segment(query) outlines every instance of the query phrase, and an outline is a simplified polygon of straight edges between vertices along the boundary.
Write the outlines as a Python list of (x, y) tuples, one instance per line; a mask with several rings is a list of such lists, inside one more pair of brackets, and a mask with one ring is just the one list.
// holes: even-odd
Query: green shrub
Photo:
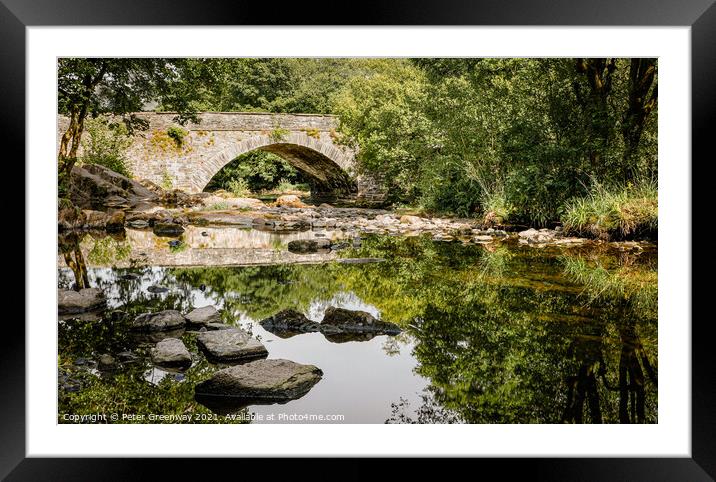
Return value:
[(228, 181), (227, 186), (228, 190), (236, 197), (245, 197), (251, 194), (248, 181), (242, 178), (236, 178)]
[(182, 147), (183, 143), (184, 143), (184, 139), (189, 132), (184, 129), (177, 126), (173, 126), (167, 129), (167, 134), (175, 143), (177, 147)]
[(592, 235), (602, 239), (624, 238), (628, 236), (653, 235), (658, 229), (658, 187), (655, 180), (640, 180), (635, 183), (609, 188), (597, 183), (593, 184), (586, 197), (574, 199), (568, 203), (562, 219), (565, 229), (569, 232), (582, 235)]
[(268, 135), (271, 140), (275, 142), (280, 142), (282, 141), (289, 135), (290, 131), (286, 129), (280, 128), (276, 127), (278, 128), (273, 129)]
[(93, 119), (88, 119), (85, 124), (85, 134), (82, 141), (82, 153), (79, 164), (95, 164), (104, 166), (113, 171), (128, 177), (132, 175), (127, 165), (126, 151), (131, 146), (132, 142), (126, 127), (123, 123), (111, 124), (107, 118), (100, 117)]
[(170, 190), (174, 188), (173, 187), (174, 182), (173, 178), (170, 174), (167, 169), (164, 169), (162, 173), (161, 187), (166, 190)]

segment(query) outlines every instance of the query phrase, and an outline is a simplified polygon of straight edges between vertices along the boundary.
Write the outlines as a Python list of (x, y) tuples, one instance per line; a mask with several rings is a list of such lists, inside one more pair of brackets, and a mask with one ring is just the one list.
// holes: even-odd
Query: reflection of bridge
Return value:
[[(266, 231), (250, 230), (228, 227), (207, 227), (187, 226), (182, 238), (184, 244), (176, 250), (169, 247), (170, 238), (159, 238), (150, 231), (126, 229), (124, 239), (95, 238), (88, 233), (80, 243), (84, 259), (88, 267), (112, 266), (122, 268), (137, 266), (242, 266), (278, 264), (320, 263), (337, 259), (336, 252), (306, 254), (295, 254), (287, 251), (287, 242), (297, 239), (315, 239), (315, 233), (310, 231), (281, 234)], [(341, 232), (323, 231), (327, 239), (337, 239), (343, 236)], [(61, 254), (58, 258), (58, 266), (66, 266), (64, 258)], [(104, 254), (100, 259), (92, 255), (93, 250)], [(94, 249), (98, 242), (103, 243), (98, 251)]]
[[(336, 116), (307, 114), (225, 113), (202, 113), (198, 115), (199, 122), (180, 126), (174, 121), (176, 113), (146, 113), (133, 114), (147, 123), (148, 129), (137, 134), (128, 154), (131, 170), (138, 179), (146, 179), (161, 185), (171, 180), (173, 187), (189, 192), (200, 192), (225, 165), (240, 155), (255, 150), (271, 152), (287, 160), (310, 179), (312, 194), (319, 197), (362, 198), (374, 201), (381, 197), (373, 182), (355, 174), (355, 151), (336, 142), (339, 122)], [(66, 125), (67, 118), (59, 117), (58, 140)]]

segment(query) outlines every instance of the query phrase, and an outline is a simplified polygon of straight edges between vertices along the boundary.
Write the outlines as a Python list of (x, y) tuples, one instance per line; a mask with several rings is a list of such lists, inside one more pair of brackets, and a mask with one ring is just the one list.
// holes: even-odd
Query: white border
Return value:
[[(27, 456), (133, 456), (340, 455), (519, 455), (690, 456), (690, 321), (690, 84), (690, 28), (377, 28), (96, 28), (32, 27), (27, 29), (27, 213), (28, 271), (26, 291), (27, 315)], [(56, 221), (55, 217), (56, 177), (53, 160), (56, 155), (56, 56), (442, 56), (467, 57), (588, 56), (659, 56), (660, 247), (659, 266), (659, 423), (651, 426), (499, 425), (418, 426), (370, 425), (56, 425)]]

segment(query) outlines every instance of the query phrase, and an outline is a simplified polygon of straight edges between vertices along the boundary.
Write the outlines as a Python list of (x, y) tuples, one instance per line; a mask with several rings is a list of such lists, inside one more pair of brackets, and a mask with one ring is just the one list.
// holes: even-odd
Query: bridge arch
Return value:
[(312, 196), (323, 197), (347, 196), (355, 193), (357, 189), (351, 173), (353, 157), (334, 146), (313, 137), (303, 132), (291, 132), (281, 136), (260, 134), (232, 143), (205, 161), (194, 177), (194, 183), (198, 190), (203, 191), (215, 175), (229, 163), (241, 155), (256, 150), (260, 150), (272, 153), (284, 159), (308, 177), (311, 186)]

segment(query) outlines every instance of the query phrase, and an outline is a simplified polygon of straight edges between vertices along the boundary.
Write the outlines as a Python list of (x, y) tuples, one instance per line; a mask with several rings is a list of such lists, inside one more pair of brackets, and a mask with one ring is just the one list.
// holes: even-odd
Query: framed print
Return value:
[[(25, 331), (14, 330), (2, 350), (3, 395), (2, 475), (10, 480), (132, 479), (159, 463), (166, 475), (203, 474), (193, 458), (214, 458), (229, 471), (248, 457), (351, 457), (341, 462), (364, 474), (361, 457), (463, 458), (503, 471), (505, 456), (516, 459), (512, 468), (549, 480), (714, 480), (713, 362), (706, 323), (692, 321), (692, 159), (705, 152), (714, 103), (712, 79), (716, 8), (709, 1), (590, 4), (586, 2), (461, 5), (457, 2), (368, 5), (341, 19), (321, 5), (281, 8), (255, 4), (139, 3), (26, 2), (1, 0), (3, 128), (16, 159), (25, 159), (26, 242)], [(294, 471), (291, 460), (274, 470)]]

